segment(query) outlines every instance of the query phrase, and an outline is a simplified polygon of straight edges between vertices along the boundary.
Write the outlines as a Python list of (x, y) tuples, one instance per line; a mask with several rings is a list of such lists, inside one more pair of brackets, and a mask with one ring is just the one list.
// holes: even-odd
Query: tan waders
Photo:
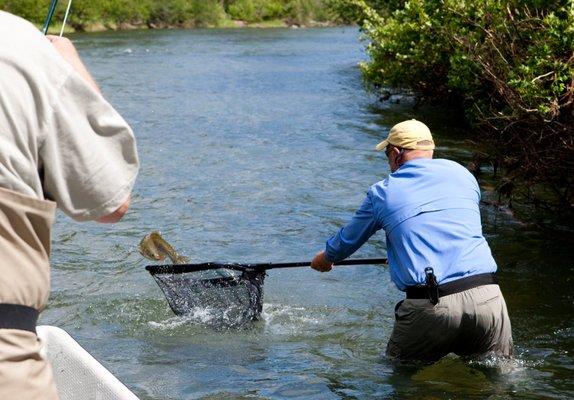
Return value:
[(40, 354), (41, 344), (35, 332), (35, 326), (39, 311), (43, 309), (48, 298), (50, 285), (49, 260), (50, 246), (50, 232), (56, 207), (56, 203), (35, 199), (0, 187), (0, 382), (0, 399), (13, 400), (54, 400), (58, 399), (49, 363)]
[(478, 356), (495, 355), (509, 357), (513, 352), (510, 322), (504, 298), (497, 283), (479, 286), (442, 297), (435, 305), (429, 298), (408, 298), (398, 303), (395, 309), (395, 324), (387, 348), (387, 355), (393, 359), (435, 361), (451, 352), (461, 356), (473, 357)]

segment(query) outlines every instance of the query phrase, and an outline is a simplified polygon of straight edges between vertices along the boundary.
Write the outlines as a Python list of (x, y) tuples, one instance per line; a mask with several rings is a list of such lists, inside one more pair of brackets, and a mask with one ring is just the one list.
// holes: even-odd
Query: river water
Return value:
[[(454, 117), (441, 111), (416, 111), (406, 98), (382, 103), (364, 91), (356, 63), (366, 58), (356, 28), (329, 29), (207, 30), (142, 31), (78, 35), (72, 38), (106, 95), (136, 131), (142, 166), (129, 215), (116, 225), (78, 224), (59, 214), (53, 235), (52, 296), (40, 322), (64, 328), (142, 399), (553, 399), (574, 397), (574, 312), (572, 292), (574, 265), (573, 234), (567, 229), (535, 230), (488, 206), (483, 207), (484, 230), (499, 264), (501, 283), (511, 317), (517, 353), (514, 362), (465, 362), (451, 356), (432, 366), (392, 366), (382, 355), (393, 325), (393, 306), (401, 297), (384, 266), (340, 267), (325, 275), (306, 268), (271, 271), (266, 279), (263, 319), (245, 329), (216, 330), (172, 314), (161, 292), (144, 268), (146, 264), (136, 249), (140, 238), (156, 229), (193, 261), (279, 262), (308, 260), (352, 214), (369, 186), (390, 173), (384, 155), (372, 150), (394, 123), (413, 116), (427, 121), (438, 139), (437, 155), (468, 163), (473, 149), (461, 139)], [(383, 233), (372, 238), (354, 257), (382, 257), (385, 253)]]

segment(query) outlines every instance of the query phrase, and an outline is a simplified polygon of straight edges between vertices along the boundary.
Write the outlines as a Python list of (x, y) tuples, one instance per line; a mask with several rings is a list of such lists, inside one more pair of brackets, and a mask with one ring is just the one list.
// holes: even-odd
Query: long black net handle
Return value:
[[(250, 270), (264, 270), (282, 268), (307, 267), (310, 265), (310, 261), (304, 261), (302, 262), (278, 263), (228, 263), (210, 262), (194, 264), (181, 264), (159, 265), (150, 265), (145, 267), (152, 275), (157, 274), (164, 274), (169, 273), (173, 274), (193, 272), (223, 268), (241, 271)], [(368, 259), (353, 259), (345, 260), (335, 263), (336, 266), (387, 264), (388, 260), (385, 258), (370, 258)]]

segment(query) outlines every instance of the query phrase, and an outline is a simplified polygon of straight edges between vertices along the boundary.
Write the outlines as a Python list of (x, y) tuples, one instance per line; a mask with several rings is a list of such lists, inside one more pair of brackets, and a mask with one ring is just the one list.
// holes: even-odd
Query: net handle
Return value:
[[(144, 268), (153, 275), (160, 273), (169, 273), (173, 274), (193, 272), (222, 268), (240, 271), (251, 270), (261, 270), (263, 271), (271, 269), (285, 268), (306, 267), (310, 266), (310, 261), (304, 261), (300, 262), (278, 263), (228, 263), (210, 262), (194, 264), (181, 264), (159, 265), (149, 265)], [(337, 262), (333, 265), (339, 266), (360, 265), (388, 264), (387, 258), (368, 258), (366, 259), (351, 259)]]

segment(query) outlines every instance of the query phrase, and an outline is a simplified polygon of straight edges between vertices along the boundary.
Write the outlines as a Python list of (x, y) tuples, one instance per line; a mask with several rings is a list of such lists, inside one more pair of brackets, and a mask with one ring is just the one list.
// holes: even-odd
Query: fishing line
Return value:
[(65, 15), (63, 21), (60, 33), (60, 35), (58, 36), (62, 37), (64, 32), (64, 30), (67, 20), (71, 6), (72, 2), (72, 0), (69, 0), (68, 3)]

